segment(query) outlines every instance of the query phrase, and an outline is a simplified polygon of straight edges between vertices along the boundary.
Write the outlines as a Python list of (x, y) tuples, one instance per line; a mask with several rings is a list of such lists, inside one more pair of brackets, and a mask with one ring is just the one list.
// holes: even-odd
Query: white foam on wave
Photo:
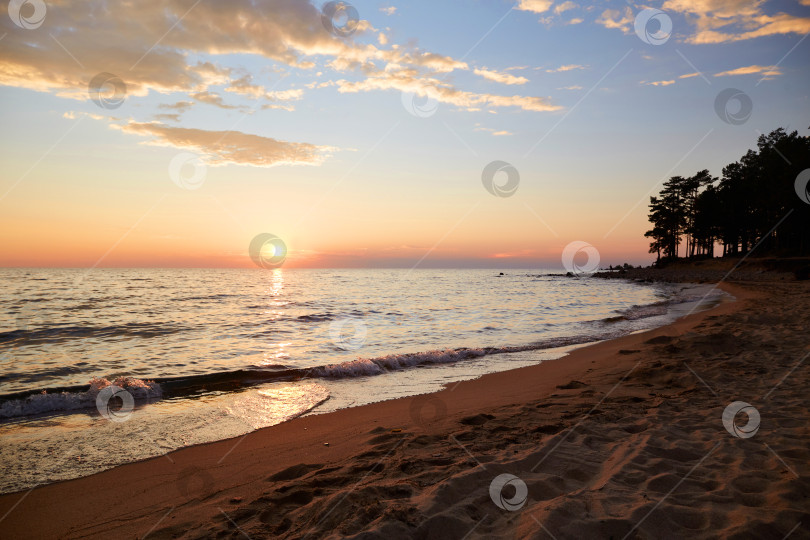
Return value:
[(116, 386), (128, 392), (136, 401), (151, 398), (159, 398), (163, 395), (159, 384), (153, 381), (146, 381), (130, 377), (119, 377), (111, 381), (105, 378), (94, 378), (89, 382), (90, 386), (86, 392), (58, 392), (33, 394), (22, 399), (9, 400), (0, 404), (0, 418), (11, 418), (53, 412), (95, 408), (96, 404), (96, 398), (101, 390), (109, 386)]
[(312, 371), (318, 376), (326, 378), (345, 378), (378, 375), (388, 371), (405, 369), (411, 367), (422, 365), (451, 363), (490, 354), (494, 351), (477, 348), (471, 349), (456, 349), (438, 350), (408, 354), (395, 354), (374, 358), (362, 358), (337, 364), (333, 364), (317, 368)]

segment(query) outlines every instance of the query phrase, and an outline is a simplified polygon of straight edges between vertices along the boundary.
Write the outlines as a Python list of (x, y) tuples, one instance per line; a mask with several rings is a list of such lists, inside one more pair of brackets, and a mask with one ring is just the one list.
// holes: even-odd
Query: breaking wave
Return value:
[(110, 386), (114, 386), (124, 389), (137, 401), (142, 401), (148, 399), (160, 398), (162, 394), (160, 386), (153, 381), (146, 381), (130, 377), (118, 377), (111, 382), (105, 378), (92, 378), (88, 390), (80, 392), (70, 391), (58, 391), (49, 393), (45, 390), (20, 398), (13, 398), (0, 401), (0, 418), (9, 418), (47, 413), (94, 408), (96, 403), (96, 398), (101, 390)]

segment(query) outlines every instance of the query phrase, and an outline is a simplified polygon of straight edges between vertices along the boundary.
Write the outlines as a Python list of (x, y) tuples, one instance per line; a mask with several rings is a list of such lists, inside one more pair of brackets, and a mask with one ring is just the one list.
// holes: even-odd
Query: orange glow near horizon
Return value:
[[(229, 193), (230, 169), (209, 170), (210, 192), (104, 192), (50, 182), (54, 172), (46, 169), (41, 177), (19, 187), (8, 199), (30, 200), (43, 197), (42, 184), (49, 185), (42, 201), (22, 211), (19, 207), (2, 216), (0, 266), (33, 267), (255, 267), (247, 252), (252, 237), (266, 231), (281, 237), (289, 248), (285, 268), (374, 267), (449, 267), (558, 267), (562, 250), (569, 242), (582, 239), (597, 247), (605, 264), (650, 262), (642, 232), (645, 224), (643, 209), (608, 238), (593, 233), (610, 214), (602, 206), (569, 200), (557, 205), (544, 201), (541, 195), (532, 196), (531, 186), (523, 188), (536, 206), (530, 207), (514, 199), (495, 199), (480, 189), (454, 198), (438, 193), (429, 198), (368, 201), (361, 192), (339, 193), (325, 200), (308, 190), (293, 188), (286, 192), (283, 206), (269, 210), (265, 201), (281, 200), (274, 188), (258, 186), (253, 193)], [(563, 209), (568, 203), (581, 208), (575, 215)], [(141, 173), (146, 177), (156, 176), (159, 171)], [(75, 203), (60, 204), (70, 196)]]

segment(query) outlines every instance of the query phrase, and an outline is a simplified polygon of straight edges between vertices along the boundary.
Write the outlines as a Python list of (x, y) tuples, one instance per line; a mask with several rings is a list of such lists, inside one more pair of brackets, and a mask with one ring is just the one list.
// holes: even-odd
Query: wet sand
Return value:
[[(339, 537), (506, 538), (810, 538), (810, 437), (809, 360), (810, 282), (762, 283), (721, 286), (739, 299), (654, 330), (578, 349), (561, 359), (460, 383), (441, 392), (300, 418), (234, 439), (193, 447), (82, 478), (0, 497), (1, 538), (87, 537), (158, 538), (192, 537), (307, 538)], [(722, 417), (727, 405), (744, 401), (758, 411), (762, 423), (754, 434), (743, 412), (726, 429)], [(502, 474), (514, 475), (501, 490), (492, 481)]]

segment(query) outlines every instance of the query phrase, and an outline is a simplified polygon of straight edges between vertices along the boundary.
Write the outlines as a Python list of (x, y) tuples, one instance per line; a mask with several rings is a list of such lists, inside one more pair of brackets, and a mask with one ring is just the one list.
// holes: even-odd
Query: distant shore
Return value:
[(717, 258), (713, 259), (701, 259), (693, 261), (681, 260), (659, 267), (616, 268), (612, 270), (603, 270), (595, 273), (594, 277), (610, 279), (621, 279), (650, 282), (691, 283), (716, 283), (721, 281), (740, 282), (762, 282), (806, 280), (810, 271), (810, 258), (788, 258), (784, 259), (772, 258), (749, 259), (735, 258)]
[[(738, 299), (663, 327), (578, 349), (561, 359), (463, 382), (439, 392), (300, 418), (234, 439), (181, 449), (165, 456), (119, 467), (91, 476), (0, 497), (0, 534), (4, 537), (122, 537), (155, 538), (229, 536), (269, 537), (458, 538), (494, 537), (619, 538), (690, 537), (781, 538), (793, 529), (793, 538), (805, 538), (810, 517), (805, 490), (810, 477), (810, 455), (806, 418), (810, 417), (810, 403), (806, 398), (810, 370), (800, 360), (809, 352), (805, 324), (810, 318), (810, 282), (785, 281), (770, 273), (770, 283), (720, 285)], [(737, 401), (750, 403), (762, 415), (760, 431), (750, 438), (735, 436), (723, 423), (724, 408)], [(492, 482), (505, 473), (508, 486)]]

